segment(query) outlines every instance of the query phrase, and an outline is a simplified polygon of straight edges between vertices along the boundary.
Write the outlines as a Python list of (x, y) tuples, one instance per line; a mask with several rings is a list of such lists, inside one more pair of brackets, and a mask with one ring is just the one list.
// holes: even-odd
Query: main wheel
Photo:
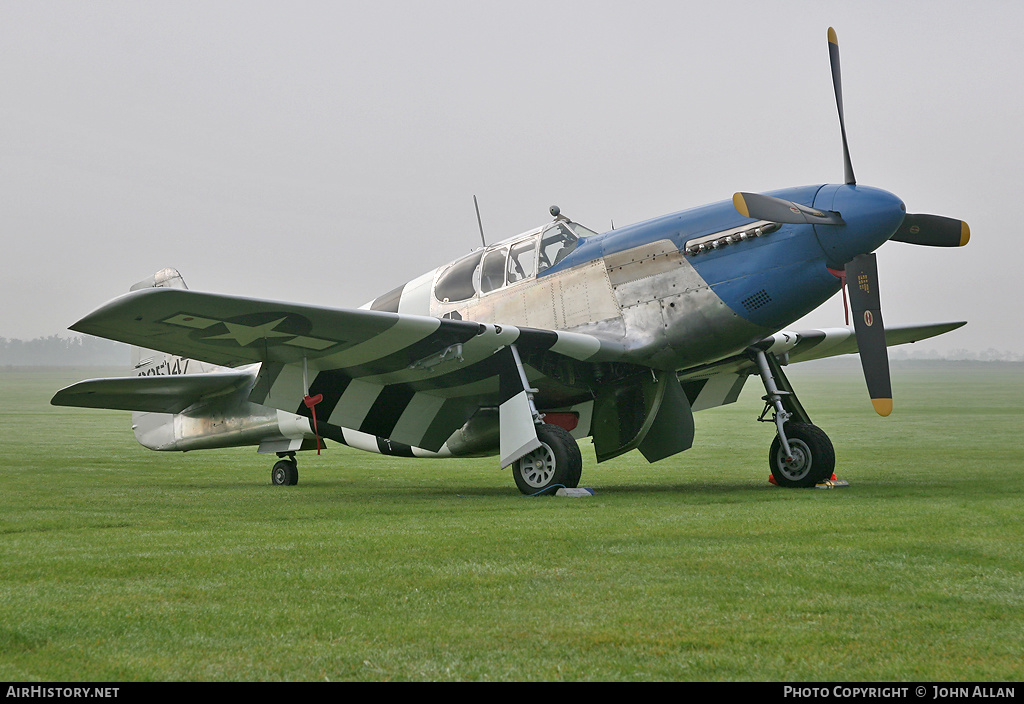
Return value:
[(569, 432), (558, 426), (547, 424), (537, 426), (537, 433), (541, 446), (513, 463), (513, 475), (517, 486), (522, 493), (530, 495), (539, 493), (556, 486), (577, 487), (581, 478), (582, 466), (582, 458), (578, 445)]
[(293, 460), (281, 460), (275, 464), (272, 470), (272, 485), (296, 485), (298, 482), (298, 476), (297, 463)]
[(827, 435), (819, 427), (809, 424), (791, 422), (784, 426), (785, 431), (792, 454), (792, 458), (786, 457), (780, 440), (777, 435), (771, 446), (769, 460), (771, 472), (779, 486), (788, 487), (810, 487), (828, 479), (832, 476), (835, 464), (835, 456), (834, 449)]
[(580, 485), (580, 478), (583, 473), (583, 457), (580, 453), (580, 447), (568, 431), (563, 428), (546, 424), (537, 427), (537, 437), (541, 442), (541, 446), (516, 460), (512, 465), (512, 475), (519, 490), (525, 494), (535, 494), (557, 486), (576, 487)]

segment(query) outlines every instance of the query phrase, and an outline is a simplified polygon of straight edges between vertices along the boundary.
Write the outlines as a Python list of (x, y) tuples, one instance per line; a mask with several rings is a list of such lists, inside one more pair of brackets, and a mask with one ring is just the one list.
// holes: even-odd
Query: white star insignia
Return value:
[(223, 324), (228, 328), (228, 332), (222, 334), (203, 338), (208, 340), (223, 339), (233, 339), (241, 346), (245, 346), (258, 339), (267, 338), (294, 337), (293, 334), (273, 330), (278, 325), (287, 318), (281, 318), (258, 326), (249, 326), (225, 321)]
[(204, 317), (186, 313), (179, 313), (163, 320), (162, 323), (199, 331), (209, 331), (217, 325), (224, 325), (228, 332), (193, 339), (202, 340), (233, 341), (243, 348), (258, 340), (273, 340), (277, 343), (310, 350), (321, 351), (342, 343), (341, 341), (313, 337), (277, 330), (277, 326), (290, 318), (286, 315), (259, 325), (252, 325)]

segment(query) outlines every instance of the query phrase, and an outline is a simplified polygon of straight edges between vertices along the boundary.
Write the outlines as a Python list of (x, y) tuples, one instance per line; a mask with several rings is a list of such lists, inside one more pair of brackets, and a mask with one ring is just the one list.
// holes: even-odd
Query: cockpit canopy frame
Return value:
[(452, 303), (491, 293), (532, 279), (558, 264), (586, 238), (598, 234), (572, 221), (559, 219), (542, 227), (475, 251), (451, 263), (438, 275), (434, 287), (434, 296), (441, 303)]

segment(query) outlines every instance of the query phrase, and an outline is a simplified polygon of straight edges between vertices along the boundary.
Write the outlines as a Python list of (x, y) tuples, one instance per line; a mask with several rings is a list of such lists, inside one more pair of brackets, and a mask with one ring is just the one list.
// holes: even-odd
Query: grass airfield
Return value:
[(756, 422), (764, 389), (751, 378), (737, 404), (697, 414), (695, 448), (651, 466), (636, 452), (598, 466), (585, 442), (583, 482), (597, 492), (592, 498), (523, 497), (495, 460), (408, 460), (361, 453), (333, 444), (321, 455), (300, 453), (298, 487), (270, 486), (271, 458), (249, 449), (157, 454), (135, 444), (128, 413), (51, 407), (48, 399), (61, 385), (119, 370), (0, 369), (0, 441), (8, 460), (0, 471), (0, 679), (11, 681), (491, 680), (1020, 681), (1024, 671), (1024, 488), (1020, 445), (1024, 426), (1024, 364), (893, 362), (895, 411), (884, 420), (873, 413), (855, 360), (833, 360), (787, 368), (803, 403), (837, 448), (837, 474), (850, 488), (786, 490), (768, 484), (767, 454), (774, 427)]

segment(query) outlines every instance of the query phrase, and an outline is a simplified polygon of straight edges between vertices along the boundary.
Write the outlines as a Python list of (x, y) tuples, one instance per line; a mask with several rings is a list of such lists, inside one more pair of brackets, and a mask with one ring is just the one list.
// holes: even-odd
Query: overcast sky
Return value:
[[(88, 312), (166, 265), (178, 268), (192, 289), (344, 307), (360, 304), (480, 244), (472, 195), (478, 196), (489, 242), (547, 222), (549, 205), (599, 231), (751, 191), (843, 180), (841, 145), (828, 63), (826, 28), (834, 25), (840, 41), (847, 126), (857, 181), (896, 192), (911, 211), (963, 218), (972, 226), (970, 246), (953, 250), (887, 243), (878, 252), (886, 324), (967, 319), (970, 325), (928, 345), (942, 349), (1024, 351), (1024, 326), (1020, 325), (1022, 235), (1013, 224), (1021, 199), (1024, 52), (1018, 35), (1024, 15), (1020, 2), (597, 2), (380, 1), (368, 2), (73, 2), (0, 0), (0, 241), (2, 245), (0, 336), (26, 338), (58, 334)], [(837, 297), (795, 327), (842, 325), (843, 305)]]

